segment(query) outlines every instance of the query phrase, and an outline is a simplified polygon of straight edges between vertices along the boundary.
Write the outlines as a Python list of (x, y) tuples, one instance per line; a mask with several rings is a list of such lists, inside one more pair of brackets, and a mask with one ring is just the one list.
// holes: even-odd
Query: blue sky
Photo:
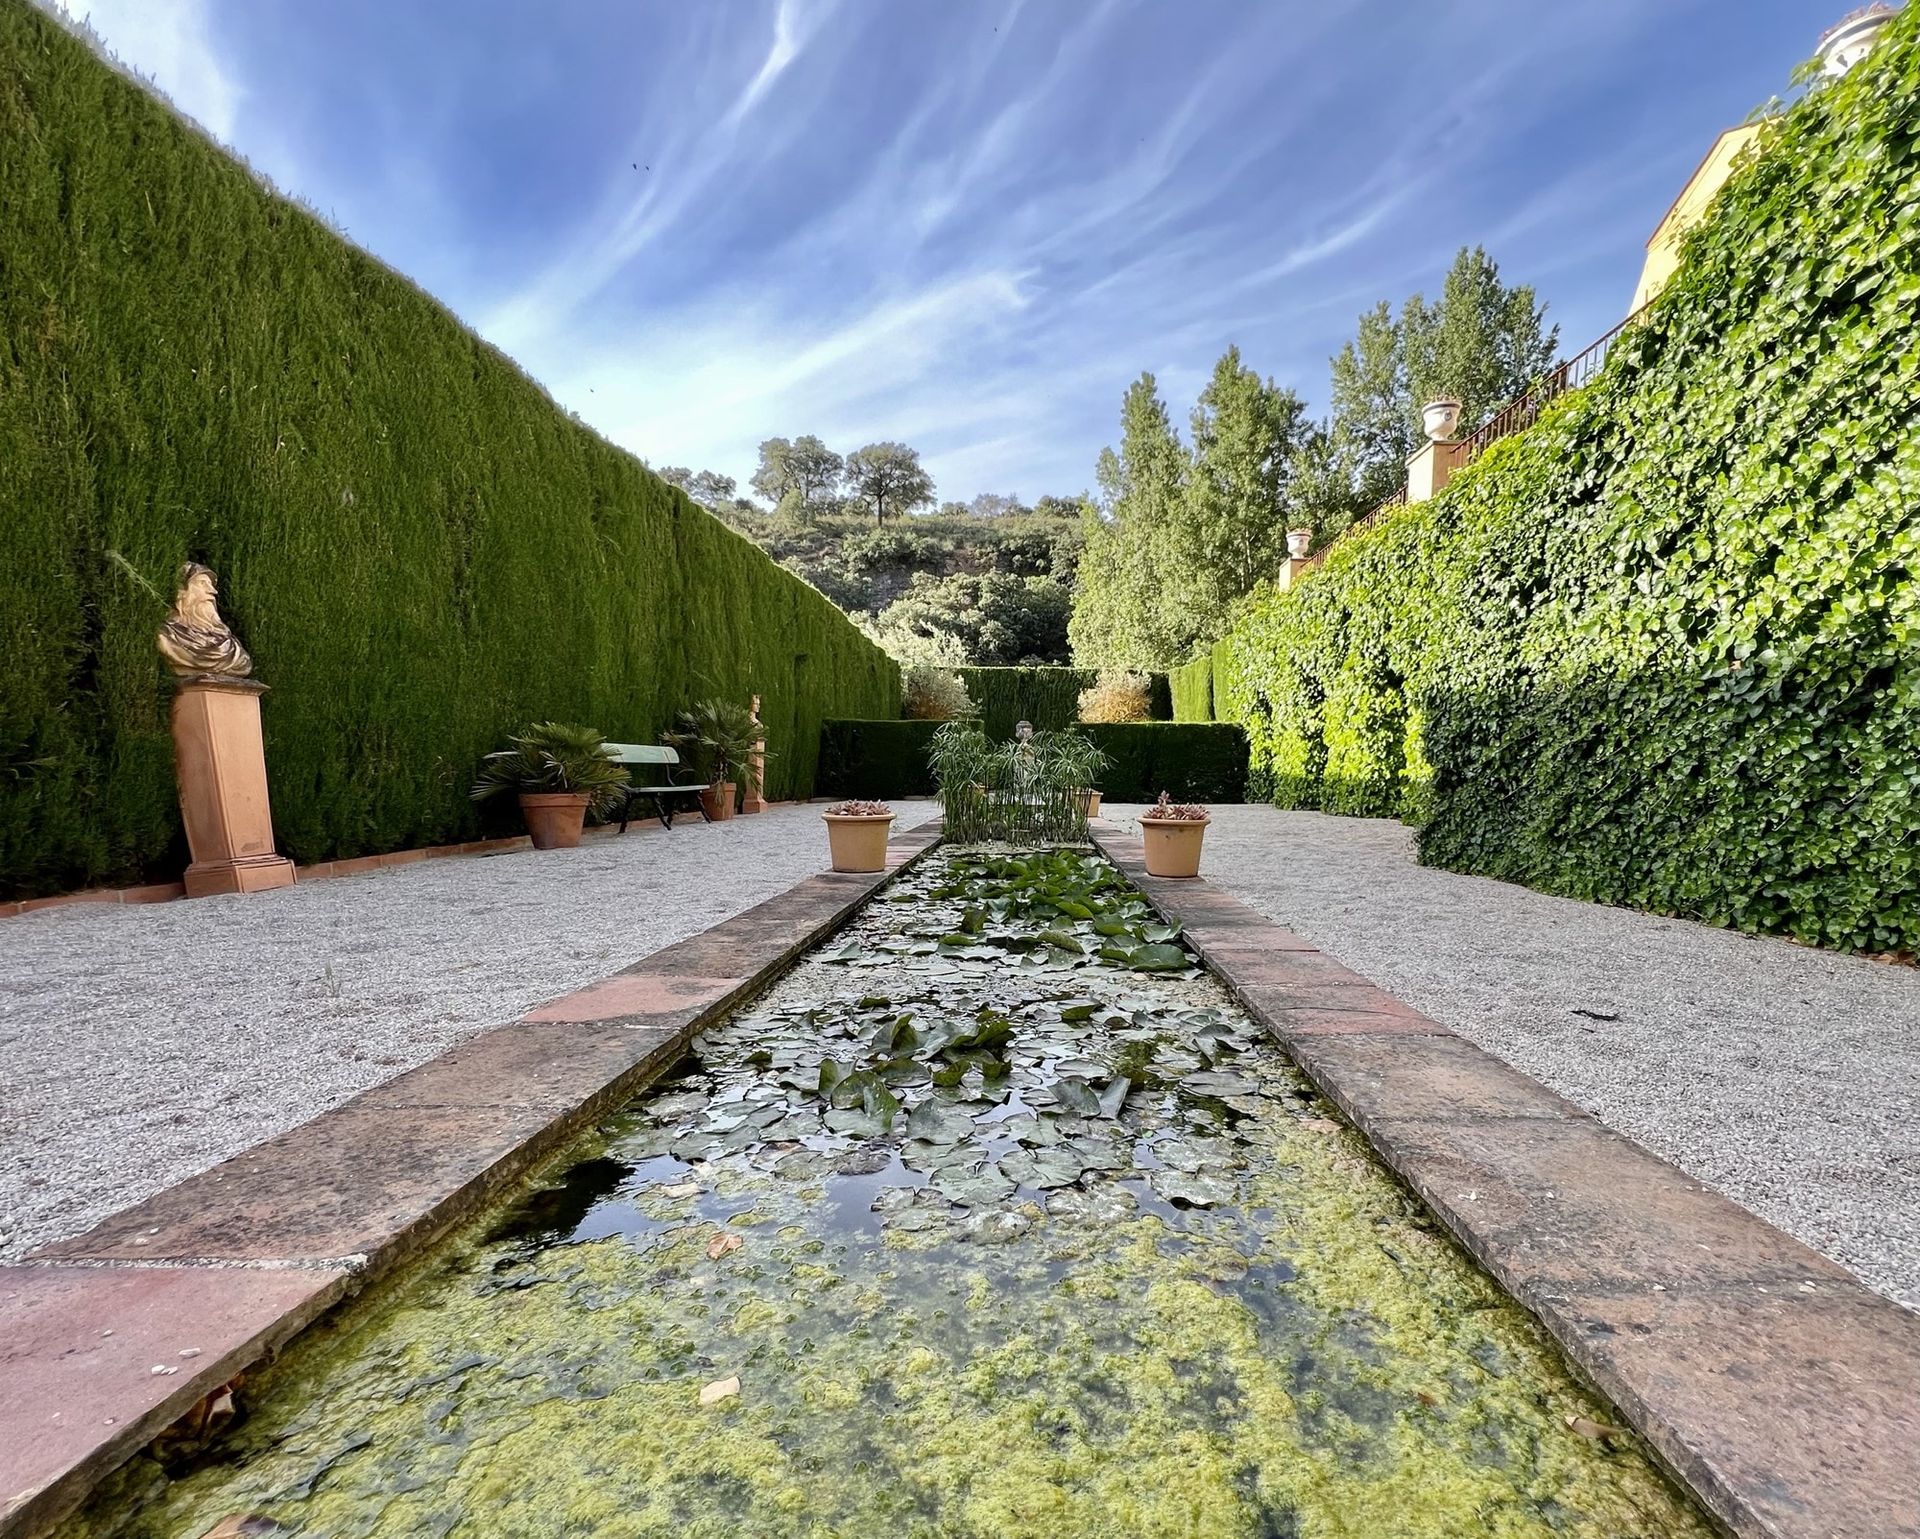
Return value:
[(1648, 234), (1715, 134), (1779, 92), (1843, 0), (752, 0), (58, 0), (223, 141), (510, 352), (566, 406), (648, 460), (749, 475), (760, 438), (814, 432), (841, 450), (892, 437), (920, 447), (945, 497), (1076, 492), (1090, 485), (1097, 450), (1116, 438), (1120, 393), (1143, 368), (1155, 371), (1179, 420), (1226, 344), (1321, 407), (1328, 358), (1374, 300), (1434, 290), (1458, 245), (1484, 243), (1510, 280), (1535, 283), (1574, 348), (1623, 314)]

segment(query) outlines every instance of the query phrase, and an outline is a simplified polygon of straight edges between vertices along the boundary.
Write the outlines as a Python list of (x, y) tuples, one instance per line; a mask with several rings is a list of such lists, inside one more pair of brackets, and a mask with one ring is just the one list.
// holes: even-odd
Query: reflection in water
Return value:
[(356, 1310), (272, 1374), (215, 1466), (172, 1481), (146, 1460), (121, 1475), (73, 1531), (173, 1539), (249, 1518), (310, 1535), (1034, 1536), (1496, 1535), (1663, 1539), (1706, 1532), (1625, 1438), (1591, 1441), (1568, 1430), (1569, 1418), (1610, 1419), (1574, 1386), (1531, 1324), (1447, 1243), (1111, 869), (1087, 855), (940, 856), (760, 1001), (705, 1036), (684, 1072), (608, 1123), (569, 1166), (516, 1202), (474, 1246)]

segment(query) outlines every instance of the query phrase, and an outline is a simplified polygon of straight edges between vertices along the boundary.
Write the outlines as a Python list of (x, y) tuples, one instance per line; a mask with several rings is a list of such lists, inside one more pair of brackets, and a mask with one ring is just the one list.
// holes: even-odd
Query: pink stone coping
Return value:
[(0, 1539), (40, 1536), (83, 1502), (99, 1481), (158, 1434), (365, 1286), (421, 1252), (678, 1060), (700, 1027), (767, 984), (939, 840), (938, 820), (898, 835), (888, 846), (887, 870), (873, 875), (822, 874), (596, 983), (458, 1045), (348, 1102), (0, 1271)]
[(1318, 951), (1207, 880), (1148, 877), (1140, 841), (1098, 820), (1094, 839), (1272, 1034), (1463, 1246), (1532, 1314), (1714, 1519), (1740, 1539), (1920, 1539), (1920, 1316), (1867, 1289), (1843, 1269)]

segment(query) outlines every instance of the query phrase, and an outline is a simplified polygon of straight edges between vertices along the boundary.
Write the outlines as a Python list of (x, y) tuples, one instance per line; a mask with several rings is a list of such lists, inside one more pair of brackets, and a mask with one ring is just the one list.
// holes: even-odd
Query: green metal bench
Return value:
[(606, 747), (611, 759), (625, 766), (666, 767), (657, 771), (665, 777), (659, 784), (639, 784), (631, 768), (628, 774), (636, 781), (627, 787), (621, 804), (619, 833), (625, 833), (635, 801), (650, 799), (664, 828), (671, 829), (674, 799), (692, 798), (703, 819), (707, 818), (705, 806), (698, 798), (703, 787), (674, 783), (672, 770), (681, 762), (677, 749), (667, 746), (608, 743)]

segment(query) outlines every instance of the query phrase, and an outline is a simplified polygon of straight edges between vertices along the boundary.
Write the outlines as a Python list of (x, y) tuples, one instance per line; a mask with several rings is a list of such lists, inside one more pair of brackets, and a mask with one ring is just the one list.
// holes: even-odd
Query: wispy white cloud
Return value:
[[(1179, 417), (1221, 349), (1236, 341), (1252, 364), (1316, 398), (1328, 358), (1368, 304), (1436, 285), (1455, 246), (1484, 240), (1510, 277), (1541, 282), (1570, 333), (1600, 328), (1633, 279), (1635, 250), (1670, 191), (1657, 173), (1727, 110), (1686, 106), (1699, 70), (1673, 58), (1676, 33), (1713, 34), (1735, 0), (1611, 0), (1607, 6), (1550, 7), (1519, 0), (1433, 0), (1413, 14), (1361, 0), (1292, 7), (1160, 0), (973, 0), (967, 7), (850, 5), (843, 0), (730, 0), (726, 6), (632, 7), (619, 0), (585, 0), (542, 17), (516, 51), (476, 35), (449, 60), (433, 30), (520, 26), (457, 0), (409, 0), (414, 51), (382, 77), (344, 27), (332, 69), (354, 70), (357, 121), (328, 116), (322, 68), (299, 112), (243, 113), (244, 57), (221, 54), (223, 13), (257, 46), (298, 15), (309, 39), (328, 31), (307, 0), (58, 0), (94, 19), (113, 45), (219, 134), (247, 130), (242, 148), (326, 181), (304, 188), (379, 253), (402, 254), (573, 410), (649, 459), (748, 474), (760, 438), (815, 431), (840, 447), (898, 437), (920, 446), (948, 496), (988, 487), (1031, 495), (1083, 487), (1130, 378), (1153, 369)], [(1799, 0), (1738, 0), (1782, 27)], [(275, 104), (302, 74), (276, 56)], [(1754, 78), (1733, 117), (1779, 82)]]
[(91, 27), (120, 61), (150, 79), (182, 110), (222, 142), (232, 143), (244, 92), (223, 63), (214, 44), (208, 0), (50, 0), (56, 8)]

